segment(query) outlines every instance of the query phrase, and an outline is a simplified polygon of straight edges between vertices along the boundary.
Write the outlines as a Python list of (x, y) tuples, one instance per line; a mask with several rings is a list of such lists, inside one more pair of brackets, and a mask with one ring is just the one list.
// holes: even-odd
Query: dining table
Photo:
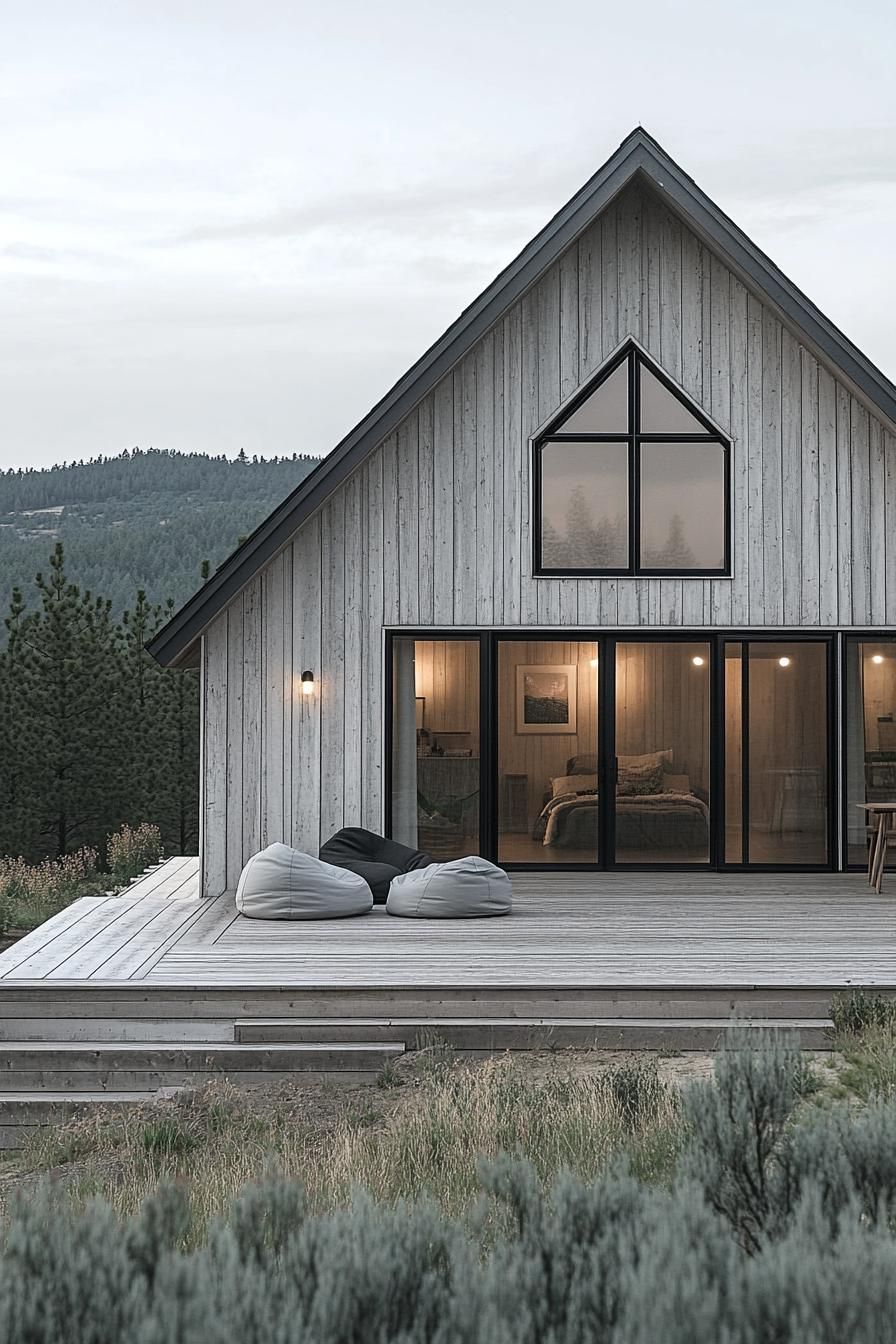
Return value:
[(869, 857), (867, 874), (869, 883), (880, 893), (882, 889), (882, 884), (887, 848), (896, 831), (896, 801), (876, 801), (856, 805), (867, 813), (871, 838), (869, 846)]

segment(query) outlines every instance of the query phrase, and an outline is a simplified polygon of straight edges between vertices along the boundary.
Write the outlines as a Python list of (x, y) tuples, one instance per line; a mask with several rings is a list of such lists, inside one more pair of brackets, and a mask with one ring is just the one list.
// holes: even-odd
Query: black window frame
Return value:
[[(626, 576), (677, 579), (692, 577), (731, 578), (731, 441), (718, 430), (694, 403), (685, 397), (664, 372), (634, 341), (630, 341), (596, 374), (532, 442), (533, 577), (555, 578), (608, 577)], [(548, 444), (565, 442), (628, 443), (628, 565), (621, 567), (547, 567), (542, 562), (542, 464), (543, 450)], [(723, 525), (724, 557), (722, 567), (681, 569), (648, 567), (639, 563), (641, 537), (641, 444), (650, 443), (714, 443), (721, 447), (723, 455), (724, 516)], [(563, 433), (562, 426), (626, 360), (628, 364), (628, 395), (629, 427), (627, 432), (588, 433), (578, 432)], [(705, 434), (642, 432), (640, 425), (641, 380), (640, 371), (642, 366), (666, 388), (705, 429)]]

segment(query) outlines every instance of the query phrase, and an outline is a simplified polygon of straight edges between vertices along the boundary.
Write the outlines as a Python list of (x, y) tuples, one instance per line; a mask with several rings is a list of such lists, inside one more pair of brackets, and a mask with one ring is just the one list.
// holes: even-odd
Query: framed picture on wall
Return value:
[(516, 732), (522, 734), (576, 734), (577, 682), (577, 665), (531, 665), (521, 664), (516, 667)]

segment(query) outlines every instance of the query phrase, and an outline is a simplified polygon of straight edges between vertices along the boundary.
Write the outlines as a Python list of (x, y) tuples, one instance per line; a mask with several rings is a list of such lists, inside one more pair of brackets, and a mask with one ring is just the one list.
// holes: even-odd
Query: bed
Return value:
[[(647, 853), (657, 850), (707, 852), (709, 841), (708, 808), (706, 796), (692, 788), (688, 775), (673, 772), (671, 749), (635, 757), (620, 756), (616, 800), (616, 849)], [(597, 849), (599, 801), (596, 758), (591, 754), (569, 759), (566, 775), (552, 779), (532, 837), (551, 849)]]

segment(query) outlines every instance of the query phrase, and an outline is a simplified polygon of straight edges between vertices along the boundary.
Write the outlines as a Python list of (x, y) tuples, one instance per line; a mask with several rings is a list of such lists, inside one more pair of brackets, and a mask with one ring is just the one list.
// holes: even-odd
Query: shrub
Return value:
[(134, 828), (124, 824), (118, 832), (109, 836), (107, 844), (107, 859), (110, 872), (116, 886), (124, 886), (144, 872), (149, 867), (159, 862), (162, 856), (161, 832), (157, 826), (145, 822)]
[(840, 1074), (840, 1082), (857, 1096), (866, 1101), (876, 1095), (889, 1096), (896, 1094), (896, 1024), (868, 1027), (857, 1037), (839, 1037), (838, 1044), (847, 1064)]
[(21, 858), (0, 858), (0, 933), (28, 930), (35, 927), (82, 895), (99, 894), (105, 885), (97, 870), (97, 854), (95, 850), (85, 848), (57, 860), (46, 860), (38, 865), (30, 866)]
[(896, 998), (890, 998), (877, 994), (869, 994), (862, 990), (855, 990), (847, 994), (834, 996), (831, 1007), (831, 1016), (834, 1030), (837, 1035), (860, 1035), (871, 1027), (896, 1027)]

